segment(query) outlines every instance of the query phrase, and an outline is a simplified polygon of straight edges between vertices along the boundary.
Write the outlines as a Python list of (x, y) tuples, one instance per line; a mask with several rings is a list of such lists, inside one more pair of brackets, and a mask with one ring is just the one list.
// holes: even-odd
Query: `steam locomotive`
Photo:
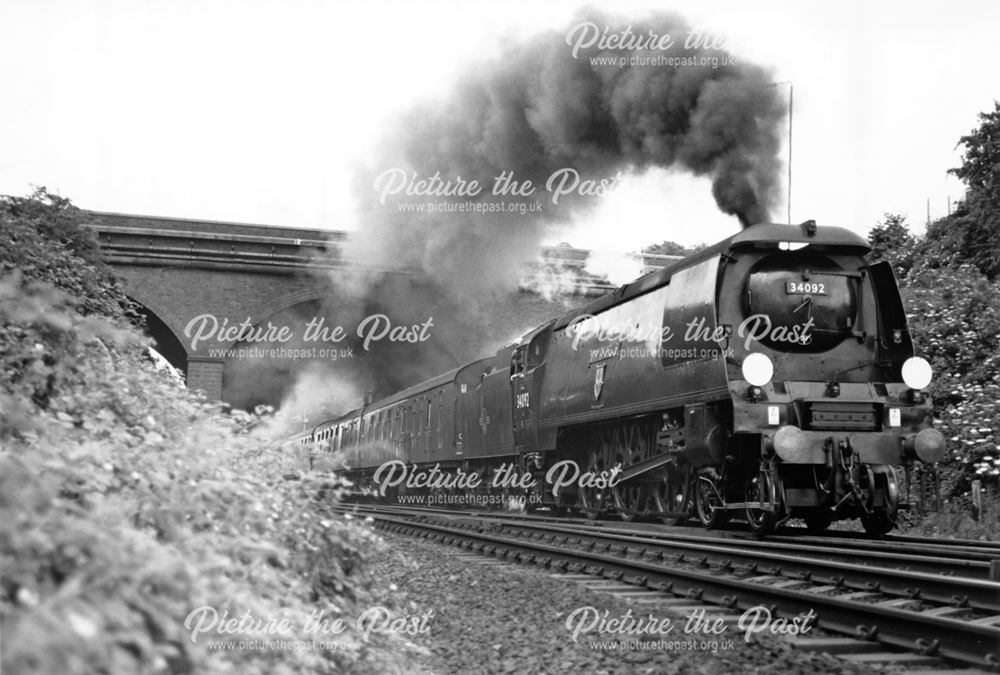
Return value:
[(528, 505), (579, 511), (594, 519), (609, 512), (627, 520), (646, 514), (673, 523), (695, 518), (708, 528), (721, 527), (735, 515), (760, 534), (771, 531), (789, 518), (802, 518), (811, 530), (823, 530), (836, 520), (859, 518), (867, 532), (878, 536), (894, 528), (901, 503), (900, 471), (918, 467), (931, 471), (946, 449), (944, 436), (931, 426), (930, 365), (915, 353), (894, 274), (887, 262), (868, 262), (868, 243), (850, 231), (808, 221), (800, 225), (758, 224), (658, 271), (646, 275), (533, 330), (489, 358), (478, 360), (321, 424), (293, 440), (304, 449), (339, 454), (355, 482), (389, 499), (408, 493), (520, 494)]

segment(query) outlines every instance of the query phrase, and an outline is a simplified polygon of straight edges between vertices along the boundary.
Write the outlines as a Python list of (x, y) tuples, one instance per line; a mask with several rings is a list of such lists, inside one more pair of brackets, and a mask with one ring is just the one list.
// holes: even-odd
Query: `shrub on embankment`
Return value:
[[(248, 428), (250, 416), (227, 414), (181, 387), (142, 358), (147, 341), (125, 323), (127, 305), (108, 271), (92, 256), (69, 203), (53, 204), (38, 196), (12, 211), (9, 198), (0, 205), (0, 517), (0, 618), (2, 622), (4, 671), (14, 673), (262, 672), (407, 672), (411, 661), (398, 637), (375, 634), (367, 642), (348, 621), (369, 605), (392, 603), (368, 576), (366, 561), (379, 547), (371, 534), (328, 512), (337, 484), (328, 476), (288, 469), (279, 448)], [(348, 620), (337, 651), (256, 646), (213, 651), (205, 634), (195, 641), (184, 622), (193, 611), (206, 606), (232, 617), (287, 619), (292, 631), (266, 636), (250, 627), (224, 636), (233, 639), (330, 640), (331, 636), (305, 633), (308, 618), (318, 612)]]
[[(916, 351), (930, 362), (935, 375), (928, 390), (933, 398), (935, 423), (948, 440), (948, 453), (939, 466), (944, 513), (925, 518), (928, 533), (956, 536), (957, 528), (960, 536), (998, 536), (989, 523), (998, 516), (997, 502), (1000, 490), (1000, 279), (990, 279), (970, 261), (966, 250), (950, 241), (953, 232), (933, 225), (924, 236), (915, 237), (905, 228), (902, 217), (887, 215), (885, 222), (873, 229), (868, 239), (873, 245), (873, 257), (889, 259), (898, 274)], [(977, 524), (972, 518), (970, 488), (973, 480), (979, 480), (986, 489), (987, 520)]]

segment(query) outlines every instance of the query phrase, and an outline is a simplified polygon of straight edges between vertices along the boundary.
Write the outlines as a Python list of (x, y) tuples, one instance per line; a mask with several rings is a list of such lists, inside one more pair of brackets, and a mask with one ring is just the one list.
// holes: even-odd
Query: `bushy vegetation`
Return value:
[(121, 317), (130, 307), (113, 275), (101, 261), (97, 236), (91, 229), (82, 226), (86, 215), (67, 199), (50, 193), (42, 186), (29, 197), (0, 196), (0, 275), (14, 271), (20, 272), (26, 280), (44, 282), (65, 291), (73, 308), (85, 315), (99, 315), (111, 318)]
[(888, 259), (896, 269), (909, 315), (911, 332), (918, 352), (930, 361), (936, 375), (929, 389), (935, 403), (935, 422), (949, 440), (949, 454), (942, 466), (943, 487), (946, 495), (954, 498), (968, 493), (971, 478), (980, 478), (987, 484), (995, 485), (1000, 474), (1000, 301), (1000, 283), (990, 279), (959, 250), (951, 250), (949, 241), (941, 242), (947, 230), (932, 227), (924, 237), (912, 236), (899, 216), (890, 216), (870, 233), (874, 256)]
[[(350, 623), (365, 607), (394, 601), (370, 579), (365, 562), (380, 549), (373, 535), (330, 511), (340, 485), (328, 474), (303, 470), (264, 437), (260, 421), (207, 403), (156, 370), (142, 356), (148, 341), (125, 323), (123, 296), (95, 255), (88, 233), (77, 231), (71, 204), (42, 195), (24, 200), (4, 199), (0, 208), (3, 266), (17, 271), (0, 274), (0, 508), (0, 615), (3, 637), (3, 669), (11, 673), (407, 672), (411, 665), (408, 649), (397, 635), (376, 633), (367, 640)], [(277, 637), (286, 640), (338, 639), (343, 649), (211, 649), (205, 634), (195, 643), (184, 619), (203, 605), (236, 617), (287, 619), (293, 631)], [(347, 631), (338, 637), (304, 633), (308, 618), (318, 612), (347, 621)], [(236, 640), (269, 638), (250, 627), (224, 636)]]

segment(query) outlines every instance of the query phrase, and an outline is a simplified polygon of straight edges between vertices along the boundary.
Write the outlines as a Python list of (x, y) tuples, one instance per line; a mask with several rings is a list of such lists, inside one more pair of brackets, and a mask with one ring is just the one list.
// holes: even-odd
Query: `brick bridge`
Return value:
[[(249, 319), (252, 326), (264, 325), (276, 316), (286, 318), (299, 307), (330, 306), (331, 285), (324, 280), (326, 272), (350, 266), (341, 256), (340, 244), (349, 236), (344, 232), (95, 212), (88, 212), (90, 226), (97, 232), (104, 256), (124, 283), (126, 294), (141, 306), (147, 317), (147, 326), (158, 350), (176, 367), (185, 372), (189, 388), (204, 390), (210, 398), (223, 400), (239, 406), (272, 401), (279, 392), (247, 394), (256, 385), (261, 392), (271, 385), (264, 376), (249, 380), (223, 351), (236, 347), (236, 340), (204, 340), (195, 345), (184, 331), (196, 316), (209, 314), (234, 326)], [(505, 311), (497, 311), (496, 335), (513, 334), (512, 325), (525, 329), (542, 322), (566, 307), (557, 299), (540, 297), (535, 282), (553, 268), (574, 275), (574, 282), (587, 296), (604, 292), (611, 287), (582, 271), (589, 252), (567, 247), (544, 248), (535, 276), (526, 280), (519, 292), (512, 293)], [(649, 255), (643, 262), (648, 269), (662, 266), (670, 257)], [(463, 358), (475, 358), (483, 355), (449, 348)]]

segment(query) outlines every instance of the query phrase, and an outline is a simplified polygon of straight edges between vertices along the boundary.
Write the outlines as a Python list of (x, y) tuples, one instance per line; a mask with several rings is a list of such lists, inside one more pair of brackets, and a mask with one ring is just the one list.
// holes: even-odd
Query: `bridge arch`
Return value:
[(175, 330), (150, 307), (131, 295), (127, 297), (136, 305), (138, 313), (144, 318), (146, 335), (154, 340), (154, 349), (162, 355), (175, 369), (186, 373), (188, 366), (188, 352)]

